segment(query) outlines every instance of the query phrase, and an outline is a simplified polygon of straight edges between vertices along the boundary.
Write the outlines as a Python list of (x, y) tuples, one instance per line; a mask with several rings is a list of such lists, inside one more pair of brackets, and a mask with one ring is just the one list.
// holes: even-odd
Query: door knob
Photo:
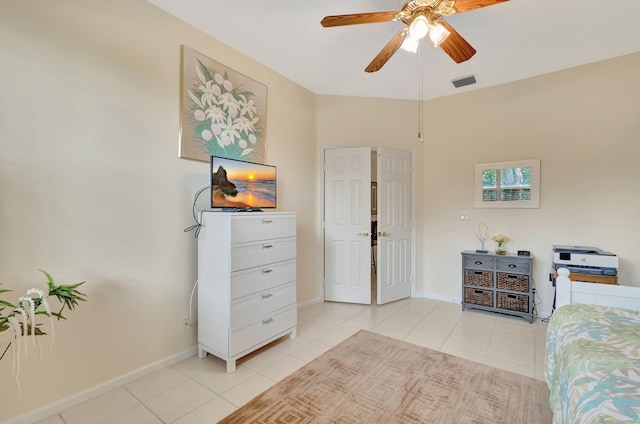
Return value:
[(381, 237), (386, 237), (390, 235), (390, 233), (385, 232), (387, 231), (381, 231), (383, 232), (379, 232), (378, 235)]
[(365, 232), (358, 233), (358, 235), (361, 235), (367, 237), (365, 236), (369, 236), (369, 232), (367, 231), (363, 231)]

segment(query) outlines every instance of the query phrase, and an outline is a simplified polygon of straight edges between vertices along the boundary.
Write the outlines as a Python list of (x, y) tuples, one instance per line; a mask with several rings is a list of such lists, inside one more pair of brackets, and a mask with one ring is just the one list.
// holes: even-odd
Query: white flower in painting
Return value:
[(242, 132), (248, 134), (251, 132), (255, 131), (254, 125), (253, 124), (250, 120), (243, 116), (242, 116), (234, 120), (234, 126)]
[(227, 80), (225, 80), (223, 84), (223, 87), (229, 92), (233, 90), (233, 85), (231, 81)]
[(257, 113), (257, 106), (252, 99), (248, 99), (243, 95), (239, 95), (238, 103), (240, 108), (240, 113), (242, 116), (247, 115), (253, 119), (255, 113)]
[(206, 116), (213, 120), (211, 122), (218, 123), (222, 122), (226, 119), (226, 115), (224, 111), (218, 106), (211, 105), (206, 111)]
[(249, 140), (251, 144), (255, 145), (257, 141), (257, 139), (255, 135), (253, 134), (249, 134)]
[(194, 117), (199, 121), (203, 121), (206, 117), (205, 113), (202, 110), (198, 109), (194, 111)]
[(211, 131), (207, 130), (203, 130), (201, 134), (202, 138), (207, 141), (211, 140), (211, 139), (213, 135)]
[(241, 139), (238, 144), (240, 148), (245, 149), (247, 148), (247, 144), (246, 140), (242, 139)]
[(218, 85), (222, 85), (223, 84), (225, 79), (224, 78), (222, 74), (217, 73), (214, 75), (214, 79), (215, 81)]
[(229, 117), (226, 122), (220, 124), (222, 129), (221, 134), (222, 138), (227, 137), (230, 139), (230, 143), (233, 143), (236, 138), (241, 138), (240, 134), (237, 129), (233, 124), (233, 120)]
[(217, 103), (217, 97), (220, 93), (220, 88), (213, 83), (213, 81), (207, 81), (204, 85), (200, 85), (199, 88), (202, 92), (201, 98), (201, 102), (205, 105), (211, 105)]
[(211, 127), (211, 131), (212, 131), (214, 135), (218, 136), (220, 135), (222, 130), (220, 124), (213, 123)]
[(219, 103), (223, 108), (223, 109), (227, 111), (230, 117), (235, 118), (238, 114), (239, 109), (238, 107), (238, 103), (234, 97), (231, 93), (223, 93), (219, 98)]
[(227, 136), (229, 135), (224, 135), (220, 137), (217, 137), (218, 144), (223, 148), (232, 144), (232, 140)]

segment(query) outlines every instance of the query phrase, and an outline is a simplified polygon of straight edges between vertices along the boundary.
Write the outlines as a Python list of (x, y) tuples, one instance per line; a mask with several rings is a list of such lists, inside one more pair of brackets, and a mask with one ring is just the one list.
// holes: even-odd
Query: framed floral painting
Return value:
[(260, 163), (264, 163), (267, 90), (265, 86), (193, 50), (182, 45), (181, 111), (179, 157), (209, 162), (211, 155)]

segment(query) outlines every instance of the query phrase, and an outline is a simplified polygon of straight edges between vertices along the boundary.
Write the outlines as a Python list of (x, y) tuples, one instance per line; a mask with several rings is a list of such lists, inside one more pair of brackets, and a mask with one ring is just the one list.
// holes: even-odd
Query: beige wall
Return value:
[(279, 210), (292, 210), (298, 213), (298, 302), (305, 302), (317, 297), (318, 264), (314, 255), (317, 226), (315, 178), (300, 178), (316, 171), (314, 94), (141, 0), (64, 0), (60, 1), (6, 0), (0, 7), (0, 226), (0, 283), (16, 291), (8, 296), (12, 301), (32, 286), (47, 287), (39, 268), (47, 270), (62, 282), (88, 281), (83, 290), (90, 300), (57, 325), (53, 353), (44, 343), (41, 363), (35, 350), (21, 365), (22, 396), (11, 379), (11, 355), (0, 361), (0, 422), (194, 347), (197, 333), (182, 330), (182, 317), (187, 315), (191, 290), (196, 278), (196, 240), (182, 230), (193, 223), (191, 203), (195, 189), (207, 181), (208, 163), (177, 159), (179, 106), (180, 48), (182, 43), (268, 86), (267, 162), (278, 166)]
[[(417, 294), (425, 296), (459, 301), (461, 294), (460, 251), (481, 248), (474, 236), (479, 220), (487, 223), (491, 234), (504, 233), (512, 239), (506, 246), (509, 251), (530, 250), (535, 257), (535, 279), (539, 295), (537, 308), (541, 316), (549, 315), (552, 307), (553, 289), (548, 280), (552, 262), (552, 244), (596, 246), (618, 254), (620, 262), (620, 282), (640, 286), (640, 261), (637, 256), (640, 225), (636, 219), (640, 203), (640, 172), (637, 167), (640, 156), (640, 53), (527, 80), (426, 102), (425, 144), (417, 142), (416, 102), (327, 96), (318, 97), (317, 124), (319, 146), (387, 146), (416, 151)], [(539, 209), (474, 209), (474, 164), (521, 159), (541, 159), (541, 205)], [(470, 212), (470, 222), (459, 221), (462, 211)]]

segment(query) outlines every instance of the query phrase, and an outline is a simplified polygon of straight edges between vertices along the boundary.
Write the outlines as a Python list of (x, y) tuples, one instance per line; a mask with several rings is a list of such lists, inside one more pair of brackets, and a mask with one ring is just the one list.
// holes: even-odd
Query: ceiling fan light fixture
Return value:
[(410, 35), (406, 37), (401, 46), (401, 49), (412, 53), (416, 53), (419, 45), (420, 39), (414, 38)]
[(441, 23), (437, 23), (429, 26), (429, 36), (435, 48), (439, 47), (441, 43), (445, 41), (450, 34), (450, 33)]
[(415, 39), (419, 40), (425, 37), (429, 31), (429, 23), (426, 17), (422, 15), (420, 15), (413, 20), (409, 26), (409, 36)]

